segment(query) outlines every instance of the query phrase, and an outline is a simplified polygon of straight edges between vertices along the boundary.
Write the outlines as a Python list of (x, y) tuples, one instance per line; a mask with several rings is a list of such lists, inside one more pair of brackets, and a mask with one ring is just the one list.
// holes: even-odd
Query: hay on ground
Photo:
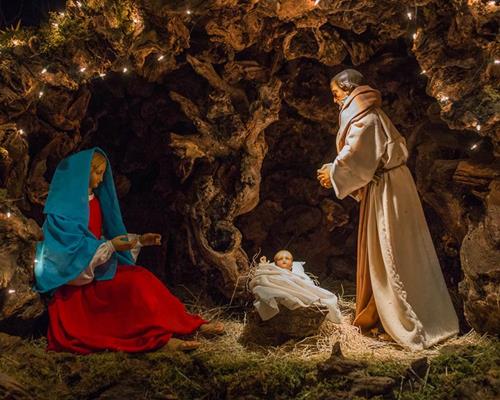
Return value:
[(198, 352), (223, 356), (228, 354), (232, 357), (254, 357), (258, 359), (273, 358), (303, 360), (316, 362), (323, 361), (330, 357), (334, 343), (339, 342), (343, 353), (346, 357), (359, 360), (382, 361), (400, 361), (404, 363), (409, 363), (417, 358), (427, 357), (431, 358), (438, 355), (443, 347), (450, 346), (461, 346), (485, 344), (489, 339), (473, 331), (461, 336), (451, 339), (427, 349), (419, 351), (411, 351), (400, 346), (393, 342), (384, 341), (375, 337), (371, 337), (361, 334), (359, 329), (351, 324), (354, 312), (354, 301), (342, 297), (339, 302), (343, 315), (341, 324), (336, 324), (326, 320), (321, 327), (318, 335), (305, 338), (299, 341), (290, 341), (280, 346), (250, 347), (243, 345), (239, 341), (246, 323), (246, 312), (243, 317), (235, 318), (235, 313), (231, 314), (231, 308), (220, 307), (202, 311), (198, 306), (196, 311), (201, 313), (207, 318), (221, 321), (225, 324), (226, 334), (217, 338), (208, 339), (197, 337), (203, 344)]

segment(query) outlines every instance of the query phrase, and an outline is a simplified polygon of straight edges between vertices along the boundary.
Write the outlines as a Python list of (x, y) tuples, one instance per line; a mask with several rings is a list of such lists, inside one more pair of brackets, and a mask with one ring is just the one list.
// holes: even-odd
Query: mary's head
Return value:
[(90, 171), (89, 186), (89, 193), (95, 189), (102, 183), (107, 166), (107, 161), (104, 155), (97, 151), (95, 151), (92, 158)]

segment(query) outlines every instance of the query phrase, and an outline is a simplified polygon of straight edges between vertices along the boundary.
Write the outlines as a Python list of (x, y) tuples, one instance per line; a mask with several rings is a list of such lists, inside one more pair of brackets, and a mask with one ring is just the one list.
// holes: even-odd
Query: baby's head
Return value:
[(287, 250), (280, 250), (275, 254), (274, 259), (275, 264), (279, 267), (284, 269), (291, 270), (292, 268), (293, 261), (293, 257), (291, 253)]

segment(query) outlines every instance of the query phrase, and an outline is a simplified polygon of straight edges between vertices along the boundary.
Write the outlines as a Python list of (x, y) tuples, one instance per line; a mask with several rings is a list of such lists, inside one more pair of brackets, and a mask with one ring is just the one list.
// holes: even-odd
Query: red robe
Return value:
[[(101, 351), (143, 352), (157, 349), (165, 345), (174, 334), (189, 334), (195, 331), (206, 322), (201, 317), (187, 313), (183, 304), (153, 274), (143, 267), (123, 265), (118, 267), (116, 274), (112, 280), (100, 281), (95, 280), (86, 285), (80, 286), (65, 285), (57, 289), (49, 304), (48, 350), (72, 352), (82, 354)], [(102, 216), (99, 202), (95, 196), (90, 202), (89, 230), (97, 237), (101, 237), (102, 229)]]

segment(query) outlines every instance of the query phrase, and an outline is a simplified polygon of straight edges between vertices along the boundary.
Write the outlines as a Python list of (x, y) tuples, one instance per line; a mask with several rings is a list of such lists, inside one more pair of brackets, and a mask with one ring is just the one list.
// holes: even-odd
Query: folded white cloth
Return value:
[(273, 263), (260, 263), (256, 270), (254, 278), (250, 281), (249, 286), (255, 297), (254, 305), (259, 315), (263, 321), (268, 320), (275, 316), (279, 311), (279, 305), (282, 305), (291, 310), (301, 307), (308, 307), (312, 305), (321, 305), (327, 307), (329, 311), (326, 318), (333, 322), (340, 323), (341, 319), (341, 314), (337, 304), (337, 297), (332, 293), (315, 285), (313, 281), (305, 274), (301, 262), (294, 262), (291, 271), (278, 267)]

